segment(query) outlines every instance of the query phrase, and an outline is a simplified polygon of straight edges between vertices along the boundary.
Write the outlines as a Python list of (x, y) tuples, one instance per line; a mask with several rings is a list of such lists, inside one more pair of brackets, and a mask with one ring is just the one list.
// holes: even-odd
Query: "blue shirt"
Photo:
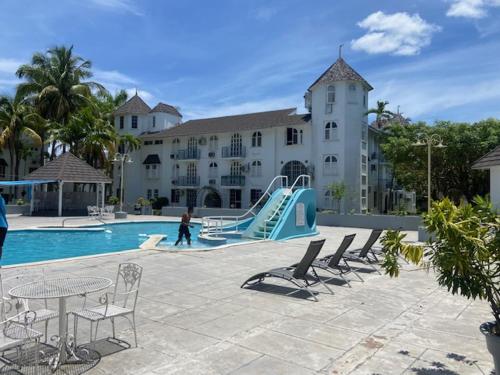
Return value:
[(0, 227), (4, 228), (8, 228), (8, 223), (6, 215), (6, 208), (5, 201), (1, 195), (0, 196)]

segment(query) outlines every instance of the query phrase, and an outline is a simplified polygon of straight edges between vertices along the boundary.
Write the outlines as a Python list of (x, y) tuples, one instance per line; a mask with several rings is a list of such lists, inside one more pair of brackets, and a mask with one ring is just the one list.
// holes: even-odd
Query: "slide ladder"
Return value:
[(207, 236), (219, 236), (225, 233), (240, 233), (248, 228), (252, 224), (256, 217), (264, 211), (267, 212), (272, 202), (274, 202), (277, 196), (281, 196), (285, 188), (288, 184), (288, 177), (280, 175), (274, 178), (269, 185), (266, 190), (252, 207), (242, 215), (236, 216), (207, 216), (202, 218), (202, 228), (200, 234)]

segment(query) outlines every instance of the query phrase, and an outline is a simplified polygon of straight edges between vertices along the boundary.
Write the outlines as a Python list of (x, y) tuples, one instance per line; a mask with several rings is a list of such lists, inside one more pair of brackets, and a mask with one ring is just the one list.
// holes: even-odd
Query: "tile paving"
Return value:
[[(251, 275), (269, 268), (291, 264), (300, 259), (311, 237), (284, 242), (264, 242), (210, 251), (177, 253), (146, 250), (32, 266), (2, 269), (4, 277), (18, 272), (29, 273), (43, 271), (46, 277), (58, 275), (98, 275), (114, 278), (118, 263), (132, 261), (144, 266), (143, 282), (137, 309), (139, 346), (105, 357), (89, 374), (105, 375), (148, 374), (260, 374), (287, 374), (491, 374), (493, 364), (477, 326), (490, 318), (487, 304), (451, 295), (437, 285), (433, 274), (405, 265), (398, 280), (369, 271), (363, 273), (364, 284), (351, 277), (352, 289), (341, 283), (332, 284), (334, 295), (317, 285), (319, 303), (306, 300), (300, 295), (286, 296), (290, 286), (277, 280), (259, 289), (240, 289), (241, 282)], [(370, 233), (366, 229), (321, 227), (319, 237), (327, 238), (323, 255), (336, 248), (345, 234), (358, 233), (355, 246), (361, 245)], [(60, 223), (59, 218), (12, 218), (11, 228)], [(132, 343), (133, 337), (127, 320), (117, 322), (118, 336)], [(111, 334), (109, 324), (100, 325), (100, 338)], [(79, 335), (84, 341), (88, 336), (88, 327), (82, 326)], [(77, 308), (83, 302), (78, 297), (70, 301), (70, 307)], [(50, 331), (56, 333), (57, 323), (51, 322)], [(409, 231), (409, 238), (416, 239), (416, 233)], [(155, 220), (159, 218), (140, 217)]]

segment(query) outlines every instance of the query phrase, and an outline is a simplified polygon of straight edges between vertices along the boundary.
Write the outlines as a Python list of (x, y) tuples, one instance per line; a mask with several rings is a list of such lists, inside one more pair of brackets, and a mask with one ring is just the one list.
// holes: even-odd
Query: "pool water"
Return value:
[[(161, 242), (162, 246), (173, 247), (178, 235), (179, 222), (138, 222), (134, 223), (121, 223), (102, 225), (105, 231), (31, 230), (17, 230), (9, 231), (3, 247), (3, 255), (0, 265), (10, 265), (91, 255), (137, 249), (147, 239), (147, 235), (156, 234), (162, 234), (167, 235), (167, 239)], [(190, 229), (192, 237), (192, 244), (190, 248), (184, 239), (183, 244), (176, 247), (178, 250), (193, 248), (207, 249), (211, 247), (196, 240), (198, 236), (201, 226), (193, 223), (193, 228)]]

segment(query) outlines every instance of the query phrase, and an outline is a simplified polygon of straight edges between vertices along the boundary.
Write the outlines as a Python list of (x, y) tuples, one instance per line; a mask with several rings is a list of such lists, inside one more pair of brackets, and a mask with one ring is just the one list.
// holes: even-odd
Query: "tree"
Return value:
[(44, 120), (37, 113), (33, 111), (33, 108), (19, 100), (19, 98), (0, 97), (0, 147), (7, 147), (10, 158), (10, 171), (11, 177), (15, 180), (19, 180), (19, 173), (20, 161), (25, 153), (26, 143), (30, 142), (34, 145), (38, 146), (42, 145), (40, 136), (35, 130)]
[(395, 116), (394, 113), (386, 109), (386, 108), (389, 103), (388, 101), (382, 101), (378, 100), (377, 102), (377, 106), (378, 107), (369, 109), (364, 115), (375, 114), (376, 118), (375, 122), (377, 126), (377, 128), (382, 128), (384, 122), (386, 122)]
[[(85, 80), (92, 77), (90, 61), (74, 55), (72, 47), (59, 46), (50, 49), (45, 53), (35, 53), (30, 64), (21, 65), (15, 74), (26, 81), (18, 85), (18, 95), (29, 100), (35, 105), (42, 116), (51, 121), (51, 125), (58, 124), (59, 128), (67, 125), (71, 115), (83, 107), (91, 104), (90, 98), (93, 90), (102, 93), (106, 92), (104, 87), (97, 83)], [(52, 141), (51, 160), (55, 155), (57, 139), (53, 137)], [(46, 139), (46, 134), (42, 134), (42, 138)]]
[(426, 196), (427, 166), (427, 148), (413, 146), (420, 134), (439, 134), (447, 148), (441, 149), (432, 148), (432, 187), (431, 191), (434, 198), (446, 196), (457, 202), (464, 198), (470, 201), (476, 194), (483, 195), (487, 193), (487, 172), (472, 170), (472, 164), (478, 159), (500, 143), (500, 120), (488, 119), (474, 124), (462, 123), (438, 122), (432, 126), (423, 123), (409, 124), (405, 125), (393, 124), (384, 129), (381, 146), (385, 158), (391, 164), (394, 178), (398, 184), (409, 190), (414, 190), (420, 198)]
[(334, 199), (337, 203), (338, 212), (340, 213), (341, 205), (341, 201), (344, 196), (345, 196), (346, 192), (346, 186), (343, 182), (339, 182), (337, 183), (333, 183), (329, 184), (327, 188), (330, 193), (331, 198)]

